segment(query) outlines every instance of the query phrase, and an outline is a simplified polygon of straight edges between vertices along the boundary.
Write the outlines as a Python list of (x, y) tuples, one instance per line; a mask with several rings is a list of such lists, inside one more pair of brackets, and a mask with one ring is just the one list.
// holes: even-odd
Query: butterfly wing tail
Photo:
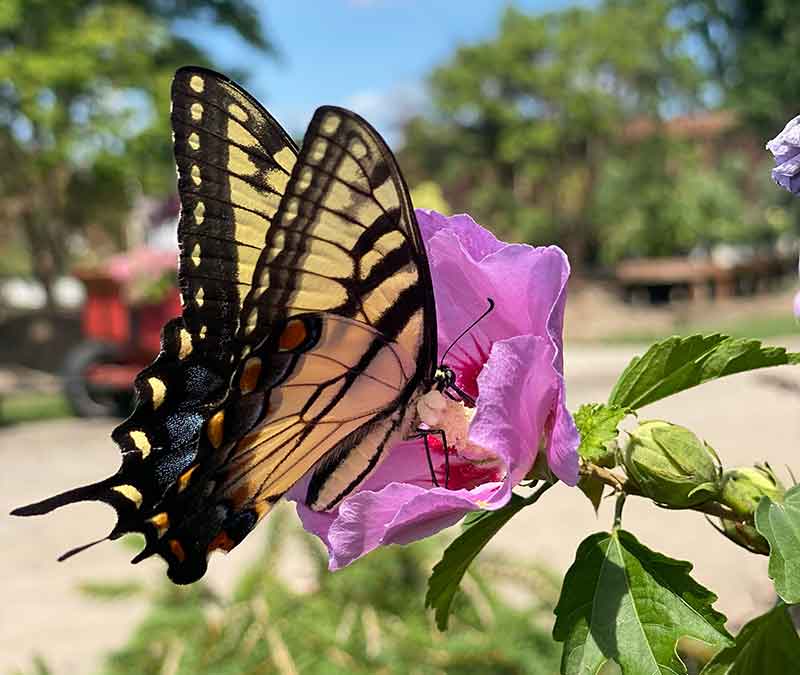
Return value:
[(114, 476), (95, 483), (71, 489), (56, 495), (28, 505), (15, 508), (10, 515), (17, 516), (32, 516), (43, 515), (63, 506), (82, 501), (109, 501), (110, 491), (114, 485)]
[[(84, 501), (101, 501), (116, 507), (123, 495), (119, 491), (121, 487), (117, 476), (113, 476), (98, 482), (68, 490), (56, 495), (34, 503), (14, 509), (10, 515), (17, 516), (34, 516), (46, 514), (63, 506)], [(101, 538), (68, 550), (58, 557), (58, 561), (63, 561), (79, 553), (104, 541), (118, 538), (124, 532), (119, 519), (120, 513), (118, 508), (118, 522), (109, 534)]]

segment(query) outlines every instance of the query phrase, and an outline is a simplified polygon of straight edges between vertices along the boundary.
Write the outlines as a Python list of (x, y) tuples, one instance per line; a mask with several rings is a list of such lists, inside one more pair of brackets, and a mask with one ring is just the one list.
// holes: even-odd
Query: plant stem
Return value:
[(613, 526), (615, 530), (621, 527), (622, 513), (627, 496), (626, 492), (622, 491), (618, 493), (615, 505), (614, 522)]
[[(594, 477), (610, 487), (615, 491), (630, 496), (638, 496), (645, 497), (639, 488), (625, 477), (590, 462), (585, 462), (581, 468), (581, 473), (585, 476)], [(747, 523), (753, 523), (753, 516), (741, 516), (719, 503), (711, 501), (684, 509), (679, 509), (655, 502), (658, 507), (673, 510), (692, 510), (714, 516), (738, 522)]]

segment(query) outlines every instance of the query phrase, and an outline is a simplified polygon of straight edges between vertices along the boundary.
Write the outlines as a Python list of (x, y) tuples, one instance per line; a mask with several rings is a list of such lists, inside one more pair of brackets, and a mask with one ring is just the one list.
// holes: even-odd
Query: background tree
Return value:
[(699, 60), (707, 70), (724, 105), (733, 107), (741, 113), (743, 121), (761, 135), (771, 128), (776, 134), (787, 120), (800, 112), (800, 73), (793, 65), (800, 50), (800, 33), (797, 29), (797, 3), (792, 0), (676, 0), (675, 18), (686, 26), (704, 47), (703, 58)]
[(458, 209), (465, 208), (507, 236), (530, 241), (556, 241), (565, 246), (575, 267), (595, 256), (599, 233), (594, 212), (599, 181), (608, 158), (639, 152), (620, 137), (627, 121), (644, 116), (658, 125), (667, 113), (696, 108), (703, 79), (700, 71), (681, 46), (686, 34), (668, 21), (673, 3), (657, 0), (645, 2), (609, 1), (594, 9), (576, 8), (532, 17), (510, 7), (503, 14), (497, 39), (459, 48), (450, 62), (436, 69), (429, 79), (434, 112), (429, 118), (412, 120), (407, 129), (407, 153), (421, 174), (432, 177), (444, 186), (447, 199)]
[(254, 4), (248, 0), (114, 0), (103, 2), (88, 0), (7, 0), (0, 5), (0, 150), (3, 154), (0, 175), (0, 226), (7, 231), (22, 231), (33, 272), (44, 285), (52, 306), (51, 281), (67, 267), (69, 234), (94, 225), (121, 238), (121, 225), (136, 194), (160, 194), (173, 188), (174, 175), (168, 120), (170, 81), (175, 68), (186, 63), (209, 63), (209, 56), (202, 48), (174, 32), (174, 19), (199, 17), (233, 29), (253, 46), (270, 53), (270, 43), (260, 29)]

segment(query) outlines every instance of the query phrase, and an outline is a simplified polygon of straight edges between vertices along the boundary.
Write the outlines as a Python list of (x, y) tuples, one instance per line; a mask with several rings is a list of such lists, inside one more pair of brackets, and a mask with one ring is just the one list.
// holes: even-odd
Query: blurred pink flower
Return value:
[(116, 281), (120, 283), (128, 283), (140, 279), (156, 279), (166, 272), (175, 274), (177, 269), (177, 251), (173, 252), (143, 246), (126, 252), (114, 255), (107, 261), (106, 266), (109, 275)]
[[(454, 524), (469, 511), (500, 508), (510, 500), (512, 490), (530, 470), (541, 447), (552, 472), (566, 484), (575, 485), (578, 475), (578, 433), (565, 404), (562, 353), (562, 329), (569, 266), (565, 254), (557, 247), (535, 248), (527, 245), (502, 243), (466, 215), (446, 217), (432, 211), (416, 210), (429, 258), (438, 313), (439, 355), (443, 352), (465, 327), (486, 309), (487, 298), (494, 298), (495, 310), (480, 322), (452, 349), (445, 362), (456, 372), (458, 386), (477, 399), (474, 409), (448, 400), (442, 419), (450, 447), (445, 449), (435, 437), (428, 438), (439, 487), (432, 482), (424, 445), (419, 439), (394, 445), (369, 479), (331, 512), (316, 513), (304, 505), (309, 476), (291, 490), (287, 498), (297, 501), (297, 510), (305, 528), (319, 536), (328, 548), (330, 569), (342, 568), (380, 545), (410, 543)], [(445, 451), (450, 463), (448, 486), (444, 486)]]
[(177, 252), (167, 251), (143, 246), (112, 256), (105, 265), (108, 275), (124, 288), (127, 300), (134, 305), (160, 303), (176, 288)]

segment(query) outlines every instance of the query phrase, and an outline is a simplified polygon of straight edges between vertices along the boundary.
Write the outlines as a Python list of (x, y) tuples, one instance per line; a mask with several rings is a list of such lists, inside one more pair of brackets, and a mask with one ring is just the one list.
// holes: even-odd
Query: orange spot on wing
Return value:
[(262, 364), (261, 359), (257, 357), (251, 357), (245, 364), (239, 383), (239, 387), (242, 393), (246, 394), (255, 390), (260, 375)]
[(179, 541), (175, 539), (171, 539), (168, 543), (169, 547), (173, 554), (179, 562), (183, 562), (186, 557), (185, 552), (182, 546)]
[(237, 545), (223, 529), (214, 538), (210, 543), (208, 547), (208, 553), (220, 549), (228, 552)]
[(207, 436), (211, 444), (215, 449), (219, 448), (222, 443), (224, 432), (224, 411), (220, 410), (209, 419), (207, 427)]
[(180, 476), (178, 479), (178, 492), (182, 492), (187, 486), (190, 480), (192, 473), (197, 469), (197, 465), (194, 465), (182, 474)]
[(281, 350), (291, 350), (296, 348), (306, 340), (307, 336), (307, 331), (304, 322), (299, 319), (295, 319), (288, 322), (280, 336), (279, 341), (279, 346)]
[(157, 531), (157, 536), (160, 537), (162, 536), (169, 526), (169, 518), (167, 512), (162, 512), (148, 519), (148, 523), (149, 522), (154, 525)]

